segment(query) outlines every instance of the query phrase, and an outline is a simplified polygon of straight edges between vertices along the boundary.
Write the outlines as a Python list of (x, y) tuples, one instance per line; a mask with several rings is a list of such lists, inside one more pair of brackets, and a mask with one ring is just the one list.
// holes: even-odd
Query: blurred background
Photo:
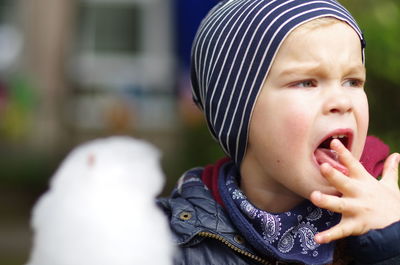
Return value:
[[(90, 139), (112, 135), (128, 135), (149, 140), (163, 151), (163, 168), (167, 176), (167, 185), (162, 195), (167, 195), (180, 175), (189, 168), (211, 163), (223, 155), (218, 146), (211, 138), (201, 115), (191, 101), (189, 73), (190, 48), (196, 29), (202, 18), (218, 0), (0, 0), (0, 264), (10, 265), (26, 263), (31, 245), (31, 234), (29, 223), (31, 208), (37, 199), (47, 188), (49, 178), (69, 151), (75, 146)], [(384, 139), (390, 146), (392, 151), (400, 151), (400, 17), (400, 0), (341, 0), (343, 4), (353, 13), (364, 31), (367, 40), (366, 61), (368, 74), (367, 91), (369, 97), (371, 122), (370, 133)]]

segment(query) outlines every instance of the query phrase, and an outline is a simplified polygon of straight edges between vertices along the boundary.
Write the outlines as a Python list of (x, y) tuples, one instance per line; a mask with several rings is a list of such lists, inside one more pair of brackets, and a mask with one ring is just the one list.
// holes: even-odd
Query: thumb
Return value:
[(397, 186), (397, 184), (399, 176), (398, 175), (398, 170), (400, 159), (400, 154), (396, 153), (393, 154), (391, 154), (385, 161), (382, 176), (382, 181), (387, 182), (395, 182)]

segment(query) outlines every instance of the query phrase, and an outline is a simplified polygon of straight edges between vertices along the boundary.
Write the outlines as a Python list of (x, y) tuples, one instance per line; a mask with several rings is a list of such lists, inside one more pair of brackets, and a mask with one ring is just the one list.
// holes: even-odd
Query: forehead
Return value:
[(344, 23), (344, 24), (348, 25), (347, 23), (336, 18), (332, 17), (319, 17), (321, 18), (316, 18), (306, 22), (300, 25), (293, 30), (293, 32), (297, 32), (314, 30), (318, 28), (321, 28), (325, 26), (328, 26), (340, 23)]
[(357, 54), (362, 56), (362, 52), (361, 41), (357, 33), (349, 24), (345, 22), (332, 17), (323, 17), (321, 18), (314, 19), (298, 26), (291, 32), (288, 35), (281, 45), (281, 48), (287, 46), (293, 46), (290, 48), (295, 48), (297, 43), (301, 42), (310, 44), (307, 50), (311, 50), (320, 42), (324, 42), (328, 38), (330, 42), (334, 41), (341, 44), (346, 44), (346, 46), (357, 46)]
[(311, 21), (301, 25), (291, 32), (281, 45), (273, 62), (270, 74), (273, 74), (274, 70), (280, 70), (293, 68), (298, 65), (300, 69), (308, 65), (315, 68), (322, 66), (328, 67), (357, 68), (364, 71), (361, 42), (359, 37), (355, 30), (345, 22), (332, 18), (325, 18)]

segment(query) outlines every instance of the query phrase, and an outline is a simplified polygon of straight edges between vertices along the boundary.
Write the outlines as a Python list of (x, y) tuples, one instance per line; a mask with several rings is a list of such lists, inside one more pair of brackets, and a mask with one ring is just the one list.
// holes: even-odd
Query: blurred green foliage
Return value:
[(22, 76), (13, 76), (4, 83), (2, 83), (3, 97), (0, 108), (0, 138), (10, 141), (18, 141), (27, 136), (27, 134), (31, 128), (33, 120), (33, 114), (38, 105), (38, 97), (35, 93), (35, 89), (27, 78)]
[(366, 87), (370, 105), (370, 133), (378, 136), (390, 145), (392, 152), (396, 151), (400, 152), (400, 125), (399, 121), (400, 111), (400, 12), (400, 0), (342, 0), (341, 2), (347, 7), (356, 19), (364, 33), (367, 42), (366, 53), (367, 82)]
[[(391, 146), (392, 152), (400, 150), (400, 123), (398, 122), (400, 113), (400, 76), (398, 72), (400, 68), (400, 0), (340, 0), (346, 6), (357, 20), (364, 33), (367, 42), (366, 55), (367, 79), (366, 88), (370, 104), (370, 133), (379, 137)], [(164, 168), (170, 182), (168, 190), (178, 177), (187, 169), (196, 166), (201, 166), (213, 162), (224, 155), (217, 143), (213, 141), (204, 122), (195, 126), (184, 126), (178, 129), (179, 144), (176, 148), (174, 153), (165, 153)], [(0, 163), (2, 182), (29, 185), (46, 181), (53, 171), (58, 165), (65, 150), (51, 157), (47, 154), (39, 155), (33, 151), (26, 150), (22, 147), (14, 152), (6, 151), (8, 146), (3, 146), (1, 155), (4, 159)], [(38, 105), (34, 95), (29, 95), (31, 89), (21, 80), (17, 80), (13, 85), (16, 89), (9, 106), (16, 114), (9, 116), (7, 122), (11, 122), (15, 125), (13, 130), (5, 130), (5, 118), (0, 126), (0, 134), (3, 138), (10, 135), (17, 135), (27, 127), (26, 118), (32, 114), (32, 105)]]

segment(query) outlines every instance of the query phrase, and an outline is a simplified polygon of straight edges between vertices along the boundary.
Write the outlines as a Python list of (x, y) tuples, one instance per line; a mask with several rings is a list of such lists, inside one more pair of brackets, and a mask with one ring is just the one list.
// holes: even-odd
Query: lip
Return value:
[(330, 132), (321, 139), (318, 143), (314, 149), (315, 150), (319, 146), (325, 141), (331, 137), (335, 135), (344, 135), (348, 138), (348, 142), (346, 147), (351, 153), (353, 141), (354, 136), (354, 132), (352, 129), (346, 128), (344, 129), (337, 129)]
[(343, 135), (347, 136), (348, 140), (348, 142), (346, 148), (351, 152), (353, 144), (354, 135), (354, 131), (352, 129), (348, 128), (342, 128), (340, 129), (336, 129), (332, 131), (327, 134), (314, 146), (313, 153), (312, 152), (313, 159), (316, 165), (318, 166), (317, 160), (316, 159), (314, 153), (318, 147), (319, 146), (325, 141), (331, 137), (335, 135)]

